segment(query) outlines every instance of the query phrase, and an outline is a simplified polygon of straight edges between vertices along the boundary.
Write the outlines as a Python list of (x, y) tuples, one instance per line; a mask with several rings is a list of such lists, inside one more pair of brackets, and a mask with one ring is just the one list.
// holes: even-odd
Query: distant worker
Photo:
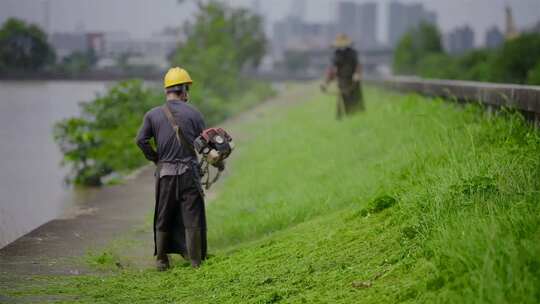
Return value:
[[(146, 158), (157, 165), (156, 174), (156, 185), (154, 223), (154, 253), (158, 270), (163, 271), (169, 268), (169, 260), (167, 254), (172, 253), (181, 254), (184, 258), (189, 259), (193, 267), (198, 267), (207, 255), (206, 222), (205, 210), (199, 165), (193, 143), (203, 132), (205, 128), (205, 123), (201, 114), (196, 108), (188, 103), (189, 97), (189, 91), (192, 81), (187, 71), (178, 67), (169, 69), (164, 78), (164, 85), (166, 96), (166, 104), (152, 109), (145, 114), (142, 126), (138, 134), (136, 141)], [(153, 137), (158, 151), (155, 151), (150, 142)]]
[(339, 119), (344, 115), (351, 114), (358, 110), (364, 110), (363, 99), (361, 85), (361, 65), (358, 59), (358, 53), (352, 46), (352, 42), (348, 36), (344, 34), (338, 34), (333, 44), (334, 52), (331, 65), (327, 70), (325, 82), (321, 85), (321, 89), (325, 91), (330, 83), (337, 78), (337, 82), (339, 90), (337, 105), (337, 118)]

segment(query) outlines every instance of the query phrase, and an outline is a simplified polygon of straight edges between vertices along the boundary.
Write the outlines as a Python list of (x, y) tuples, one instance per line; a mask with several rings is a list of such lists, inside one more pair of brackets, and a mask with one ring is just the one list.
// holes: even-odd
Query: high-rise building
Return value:
[(389, 6), (389, 16), (388, 39), (391, 46), (395, 47), (406, 32), (424, 22), (436, 25), (437, 23), (437, 16), (435, 12), (425, 10), (422, 4), (417, 3), (409, 4), (403, 4), (399, 2), (391, 2)]
[(377, 3), (372, 2), (361, 4), (357, 4), (353, 2), (343, 1), (338, 4), (337, 15), (337, 27), (339, 32), (347, 34), (355, 43), (360, 49), (368, 49), (376, 47), (377, 43)]
[(488, 48), (496, 48), (502, 44), (504, 43), (504, 34), (500, 31), (498, 27), (494, 26), (493, 26), (486, 32), (485, 39), (485, 46)]
[(351, 37), (357, 37), (357, 29), (356, 25), (357, 21), (357, 14), (356, 3), (350, 2), (344, 2), (339, 2), (337, 9), (337, 24), (339, 32), (346, 34)]
[(429, 23), (430, 24), (437, 25), (437, 15), (435, 12), (431, 11), (425, 11), (425, 12), (422, 18), (423, 22)]
[(377, 46), (377, 4), (372, 2), (358, 5), (358, 23), (359, 37), (357, 38), (359, 43), (359, 48), (364, 49), (369, 49), (373, 48)]
[(474, 32), (470, 26), (466, 25), (465, 26), (459, 27), (450, 32), (447, 37), (447, 50), (452, 54), (461, 54), (469, 50), (473, 49), (474, 45)]
[(251, 8), (253, 13), (260, 16), (262, 15), (262, 12), (260, 0), (253, 0), (251, 4)]
[(532, 27), (531, 27), (529, 31), (531, 32), (540, 33), (540, 21), (539, 21)]
[(277, 54), (281, 54), (287, 47), (290, 44), (300, 36), (301, 36), (301, 32), (302, 22), (298, 17), (289, 16), (284, 19), (279, 21), (274, 24), (273, 29), (273, 46), (274, 50)]
[(290, 16), (295, 17), (301, 20), (305, 20), (306, 2), (305, 0), (292, 0), (291, 5), (291, 12)]
[(89, 49), (87, 36), (83, 31), (78, 33), (54, 33), (50, 36), (49, 40), (53, 47), (55, 48), (57, 57), (60, 59), (66, 57), (75, 52), (85, 52)]

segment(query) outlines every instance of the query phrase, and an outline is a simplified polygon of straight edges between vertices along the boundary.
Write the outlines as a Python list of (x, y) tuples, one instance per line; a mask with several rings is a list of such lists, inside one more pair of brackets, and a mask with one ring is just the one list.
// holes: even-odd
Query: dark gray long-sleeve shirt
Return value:
[[(137, 144), (144, 154), (147, 159), (155, 163), (162, 162), (163, 166), (161, 170), (160, 176), (171, 175), (179, 175), (186, 171), (185, 165), (171, 164), (181, 160), (183, 163), (191, 161), (197, 161), (196, 155), (193, 155), (190, 149), (178, 142), (174, 130), (168, 120), (161, 106), (152, 109), (145, 114), (142, 125), (136, 139)], [(192, 144), (195, 138), (199, 136), (205, 128), (205, 123), (202, 114), (190, 104), (179, 100), (168, 101), (172, 113), (177, 123), (182, 130), (186, 140)], [(151, 146), (150, 142), (153, 137), (157, 147), (157, 151)]]

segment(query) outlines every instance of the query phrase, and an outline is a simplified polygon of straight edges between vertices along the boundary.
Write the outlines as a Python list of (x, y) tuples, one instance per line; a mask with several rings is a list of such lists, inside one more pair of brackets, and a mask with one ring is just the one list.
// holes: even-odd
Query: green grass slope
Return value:
[(414, 95), (408, 97), (369, 88), (366, 93), (368, 111), (339, 122), (334, 120), (334, 102), (332, 97), (319, 95), (308, 101), (285, 107), (276, 107), (262, 118), (242, 125), (249, 139), (241, 145), (229, 176), (220, 191), (219, 197), (208, 206), (209, 242), (213, 256), (201, 269), (193, 270), (180, 262), (169, 272), (125, 270), (110, 276), (89, 276), (58, 281), (45, 289), (33, 292), (68, 296), (68, 302), (93, 303), (391, 303), (395, 302), (462, 303), (539, 303), (540, 299), (540, 140), (538, 132), (530, 128), (516, 115), (489, 116), (475, 106), (463, 107)]

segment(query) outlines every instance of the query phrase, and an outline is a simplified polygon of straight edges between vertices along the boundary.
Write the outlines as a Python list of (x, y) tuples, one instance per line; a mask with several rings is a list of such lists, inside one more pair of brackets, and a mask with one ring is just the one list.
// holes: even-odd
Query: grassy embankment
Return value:
[(284, 110), (279, 108), (255, 122), (248, 122), (243, 126), (251, 139), (241, 146), (231, 174), (220, 191), (219, 197), (208, 206), (209, 242), (214, 256), (198, 271), (179, 264), (169, 272), (123, 270), (112, 276), (86, 276), (54, 284), (41, 292), (52, 294), (77, 295), (73, 300), (85, 303), (388, 303), (396, 302), (485, 303), (538, 303), (540, 299), (540, 143), (538, 132), (530, 129), (515, 115), (490, 117), (475, 106), (459, 107), (455, 105), (417, 96), (406, 96), (370, 89), (366, 93), (368, 111), (341, 122), (335, 122), (333, 98), (324, 95)]

